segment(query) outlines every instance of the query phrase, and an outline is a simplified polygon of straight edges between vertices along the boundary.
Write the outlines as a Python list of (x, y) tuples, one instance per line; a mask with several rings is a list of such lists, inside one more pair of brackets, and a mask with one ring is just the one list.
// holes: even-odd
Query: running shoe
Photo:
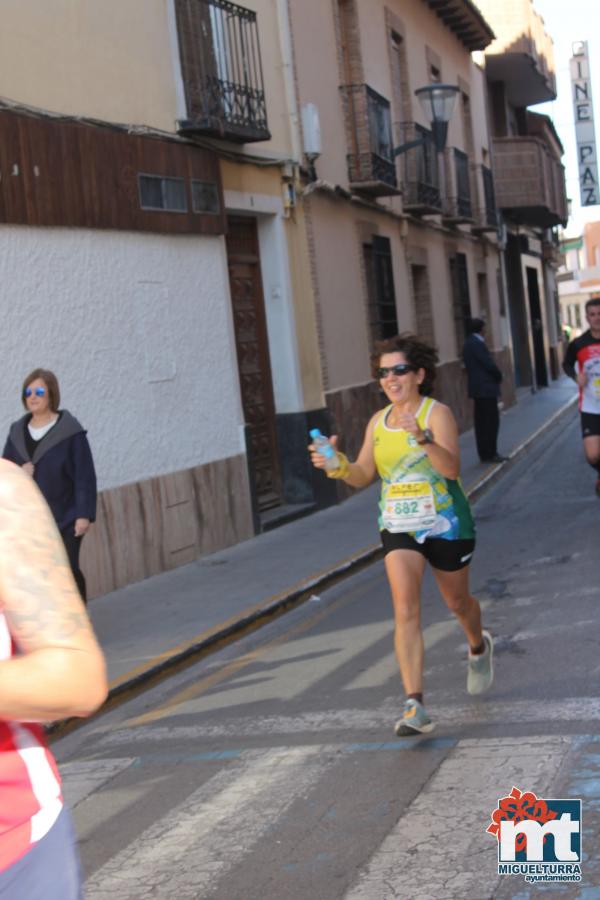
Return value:
[(395, 727), (395, 734), (401, 737), (408, 736), (413, 736), (420, 733), (429, 733), (436, 727), (427, 714), (423, 705), (418, 701), (414, 699), (406, 699), (403, 717), (396, 722)]
[(468, 693), (474, 695), (483, 693), (488, 690), (493, 681), (493, 640), (491, 634), (485, 630), (483, 632), (483, 638), (485, 645), (485, 649), (483, 653), (474, 655), (469, 652), (468, 659), (468, 668), (467, 689)]

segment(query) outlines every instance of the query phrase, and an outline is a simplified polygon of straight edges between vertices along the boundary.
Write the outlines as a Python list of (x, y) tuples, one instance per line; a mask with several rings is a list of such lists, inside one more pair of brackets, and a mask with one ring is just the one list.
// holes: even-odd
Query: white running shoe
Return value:
[(403, 717), (396, 722), (394, 730), (397, 736), (413, 736), (420, 733), (429, 733), (436, 727), (427, 714), (423, 705), (418, 701), (414, 699), (406, 699)]
[(489, 631), (483, 630), (483, 638), (485, 645), (485, 649), (483, 653), (476, 655), (469, 652), (468, 659), (468, 666), (467, 689), (468, 693), (472, 695), (482, 694), (489, 689), (493, 681), (493, 639)]

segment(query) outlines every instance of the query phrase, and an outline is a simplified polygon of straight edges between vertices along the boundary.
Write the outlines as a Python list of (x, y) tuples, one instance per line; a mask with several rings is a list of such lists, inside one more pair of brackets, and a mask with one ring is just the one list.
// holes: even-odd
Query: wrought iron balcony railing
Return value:
[(447, 187), (444, 205), (444, 216), (454, 222), (473, 222), (473, 210), (469, 160), (468, 155), (457, 148), (451, 147), (446, 149), (446, 181)]
[(475, 212), (475, 230), (479, 232), (494, 231), (498, 229), (500, 222), (498, 211), (496, 204), (493, 175), (491, 169), (483, 164), (474, 167), (475, 176), (478, 190), (478, 203)]
[(349, 151), (347, 158), (350, 187), (354, 190), (365, 192), (375, 196), (398, 194), (395, 164), (393, 158), (393, 145), (389, 102), (366, 84), (360, 85), (345, 85), (340, 88), (343, 98), (346, 127)]
[(183, 76), (189, 117), (178, 125), (180, 131), (224, 138), (240, 143), (269, 140), (270, 136), (267, 121), (267, 114), (257, 21), (256, 13), (228, 0), (176, 0), (177, 23)]
[(401, 154), (398, 158), (401, 174), (400, 179), (403, 196), (403, 205), (406, 210), (415, 214), (440, 213), (442, 209), (438, 163), (436, 151), (429, 130), (414, 122), (405, 122), (396, 124), (397, 144), (401, 145), (411, 141), (423, 138), (425, 143)]

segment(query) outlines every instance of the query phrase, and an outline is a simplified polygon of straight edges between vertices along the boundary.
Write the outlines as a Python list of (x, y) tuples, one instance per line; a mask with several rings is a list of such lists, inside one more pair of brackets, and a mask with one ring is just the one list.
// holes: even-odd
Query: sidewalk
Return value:
[[(320, 589), (334, 577), (378, 557), (380, 548), (376, 519), (377, 483), (345, 502), (293, 522), (175, 570), (129, 586), (91, 601), (90, 614), (107, 658), (111, 695), (123, 692), (181, 658), (186, 658), (220, 639), (240, 632), (252, 622), (268, 621), (268, 614), (290, 605), (301, 596)], [(575, 408), (576, 391), (572, 382), (565, 376), (535, 394), (521, 390), (517, 404), (501, 416), (499, 452), (515, 460), (560, 416)], [(477, 458), (472, 430), (460, 436), (463, 484), (472, 499), (511, 464), (482, 465)]]

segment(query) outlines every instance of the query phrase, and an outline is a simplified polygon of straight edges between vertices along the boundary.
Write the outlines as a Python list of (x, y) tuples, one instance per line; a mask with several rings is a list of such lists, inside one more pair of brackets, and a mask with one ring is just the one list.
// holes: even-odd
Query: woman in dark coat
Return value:
[(66, 410), (59, 410), (60, 394), (57, 378), (51, 371), (39, 368), (29, 374), (23, 383), (22, 402), (28, 413), (11, 425), (2, 456), (22, 467), (33, 477), (51, 510), (63, 539), (74, 577), (84, 602), (87, 598), (85, 580), (79, 566), (79, 556), (81, 543), (96, 515), (96, 478), (93, 459), (85, 431), (77, 420)]

